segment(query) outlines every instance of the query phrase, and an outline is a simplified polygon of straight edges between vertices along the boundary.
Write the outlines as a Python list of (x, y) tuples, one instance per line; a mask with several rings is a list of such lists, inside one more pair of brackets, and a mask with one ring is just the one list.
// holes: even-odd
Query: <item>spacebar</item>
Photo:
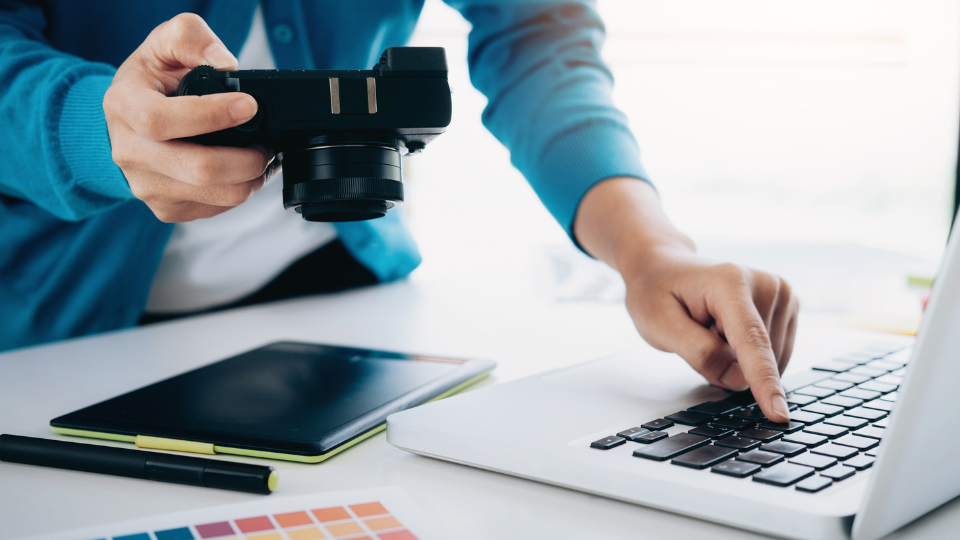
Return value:
[(835, 373), (810, 369), (809, 371), (792, 374), (781, 381), (785, 391), (790, 392), (828, 378), (836, 374)]

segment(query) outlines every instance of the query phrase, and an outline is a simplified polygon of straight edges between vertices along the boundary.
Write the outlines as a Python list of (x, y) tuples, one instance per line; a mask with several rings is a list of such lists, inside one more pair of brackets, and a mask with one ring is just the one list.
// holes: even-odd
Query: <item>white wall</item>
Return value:
[[(643, 151), (643, 160), (677, 225), (701, 243), (822, 243), (855, 242), (937, 258), (949, 224), (960, 109), (960, 7), (956, 0), (807, 0), (803, 2), (760, 0), (600, 0), (599, 7), (610, 31), (604, 54), (616, 77), (615, 101), (627, 114)], [(412, 44), (446, 46), (450, 60), (455, 112), (453, 126), (421, 155), (408, 161), (408, 212), (426, 259), (417, 279), (455, 272), (504, 276), (527, 264), (532, 250), (565, 242), (563, 234), (510, 163), (508, 153), (482, 128), (479, 117), (486, 100), (469, 84), (465, 58), (468, 23), (439, 0), (429, 0)]]

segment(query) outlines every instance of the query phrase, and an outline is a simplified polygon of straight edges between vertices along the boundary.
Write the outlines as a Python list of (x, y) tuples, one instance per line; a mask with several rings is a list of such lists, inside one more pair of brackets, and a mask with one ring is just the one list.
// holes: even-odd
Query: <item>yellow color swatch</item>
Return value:
[(324, 538), (325, 536), (322, 531), (315, 527), (308, 527), (308, 528), (289, 530), (286, 531), (291, 540), (316, 540)]
[(253, 535), (246, 536), (248, 540), (284, 540), (280, 533), (275, 532), (265, 534)]
[(358, 523), (352, 521), (348, 522), (326, 525), (329, 533), (337, 537), (345, 536), (364, 532)]

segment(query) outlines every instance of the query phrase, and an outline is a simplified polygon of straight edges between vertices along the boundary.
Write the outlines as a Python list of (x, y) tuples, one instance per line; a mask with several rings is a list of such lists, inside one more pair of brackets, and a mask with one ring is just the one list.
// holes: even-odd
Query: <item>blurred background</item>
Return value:
[[(951, 223), (960, 115), (960, 3), (950, 0), (808, 0), (804, 2), (757, 0), (599, 0), (598, 6), (609, 32), (603, 56), (615, 75), (615, 102), (628, 116), (641, 148), (643, 161), (673, 222), (696, 241), (702, 253), (782, 273), (796, 286), (806, 309), (856, 314), (916, 317), (925, 280), (933, 275)], [(622, 284), (614, 273), (577, 251), (509, 161), (509, 153), (483, 127), (479, 118), (487, 100), (470, 85), (466, 62), (468, 22), (439, 0), (428, 0), (412, 44), (447, 47), (454, 98), (454, 120), (447, 134), (433, 143), (426, 152), (407, 161), (408, 202), (405, 212), (426, 260), (413, 280), (450, 279), (526, 280), (538, 292), (566, 301), (607, 302), (622, 300)]]

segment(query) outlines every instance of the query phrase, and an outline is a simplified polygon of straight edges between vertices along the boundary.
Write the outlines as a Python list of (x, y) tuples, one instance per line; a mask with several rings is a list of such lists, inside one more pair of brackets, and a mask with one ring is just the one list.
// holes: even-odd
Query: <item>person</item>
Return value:
[[(396, 211), (376, 221), (324, 225), (304, 222), (279, 208), (278, 181), (268, 181), (276, 162), (270, 148), (204, 147), (180, 139), (243, 124), (256, 113), (257, 102), (244, 93), (174, 97), (179, 79), (192, 68), (204, 64), (223, 70), (238, 69), (238, 57), (262, 57), (257, 67), (347, 69), (372, 66), (384, 48), (407, 42), (425, 0), (169, 0), (161, 2), (0, 0), (0, 141), (4, 165), (0, 171), (0, 350), (136, 325), (140, 321), (403, 278), (417, 266), (420, 258)], [(488, 98), (483, 123), (511, 152), (512, 160), (577, 246), (621, 272), (627, 287), (627, 307), (640, 333), (655, 348), (678, 353), (710, 383), (733, 390), (751, 389), (763, 412), (773, 421), (785, 421), (789, 414), (779, 377), (791, 356), (799, 306), (786, 281), (772, 274), (699, 257), (692, 241), (669, 222), (639, 158), (639, 150), (623, 115), (611, 104), (612, 77), (599, 56), (605, 30), (592, 0), (446, 0), (472, 24), (469, 42), (470, 79)], [(304, 279), (320, 268), (335, 268), (317, 279)]]

